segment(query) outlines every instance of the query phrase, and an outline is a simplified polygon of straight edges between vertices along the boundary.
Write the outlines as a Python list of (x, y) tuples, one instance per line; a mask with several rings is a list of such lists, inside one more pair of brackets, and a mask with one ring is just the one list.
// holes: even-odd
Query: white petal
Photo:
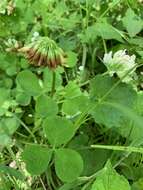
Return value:
[(103, 62), (106, 63), (110, 63), (112, 59), (112, 51), (108, 52), (110, 53), (105, 53), (103, 58)]

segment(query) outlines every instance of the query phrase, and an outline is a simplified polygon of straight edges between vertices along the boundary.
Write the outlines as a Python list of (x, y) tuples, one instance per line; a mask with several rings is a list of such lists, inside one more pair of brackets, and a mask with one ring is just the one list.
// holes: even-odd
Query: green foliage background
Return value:
[[(142, 73), (143, 43), (142, 31), (143, 27), (143, 5), (141, 1), (133, 0), (55, 0), (14, 0), (12, 1), (4, 0), (0, 2), (0, 152), (0, 190), (20, 189), (27, 190), (33, 189), (38, 190), (46, 189), (51, 190), (116, 190), (120, 189), (125, 190), (143, 190), (143, 161), (142, 157), (143, 129), (143, 77)], [(18, 49), (31, 41), (37, 34), (41, 36), (47, 36), (54, 40), (64, 51), (67, 55), (67, 68), (60, 67), (56, 69), (55, 93), (53, 97), (50, 96), (52, 85), (52, 71), (47, 68), (31, 66)], [(110, 77), (106, 71), (106, 67), (103, 63), (103, 58), (104, 54), (111, 51), (115, 52), (123, 49), (127, 49), (129, 54), (135, 54), (137, 67), (136, 71), (137, 75), (135, 79), (129, 84), (124, 83), (116, 76)]]

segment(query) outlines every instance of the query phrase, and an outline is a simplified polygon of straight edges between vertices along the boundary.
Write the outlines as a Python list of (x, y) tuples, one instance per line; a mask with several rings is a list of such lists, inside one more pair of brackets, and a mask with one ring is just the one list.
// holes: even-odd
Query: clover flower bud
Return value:
[(54, 69), (58, 67), (60, 64), (60, 66), (65, 64), (65, 54), (61, 48), (57, 46), (56, 42), (47, 37), (38, 37), (37, 40), (36, 40), (24, 47), (20, 49), (19, 48), (19, 52), (22, 52), (26, 54), (26, 58), (28, 59), (30, 63), (36, 66), (47, 66), (50, 68)]

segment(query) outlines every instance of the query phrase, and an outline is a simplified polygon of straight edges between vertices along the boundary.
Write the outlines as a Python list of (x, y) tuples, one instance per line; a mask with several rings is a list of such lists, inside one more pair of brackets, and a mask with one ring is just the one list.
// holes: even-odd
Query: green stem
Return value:
[(52, 83), (51, 92), (51, 96), (52, 98), (55, 92), (55, 86), (56, 78), (56, 74), (54, 70), (52, 73)]
[(54, 190), (56, 190), (57, 189), (52, 176), (51, 169), (50, 167), (48, 171), (48, 172), (50, 183), (52, 186)]
[(83, 69), (85, 67), (87, 54), (87, 49), (85, 43), (83, 46), (83, 52), (82, 59), (82, 63)]
[(119, 151), (132, 152), (139, 153), (143, 153), (143, 148), (130, 146), (120, 146), (106, 145), (91, 145), (92, 148), (106, 149), (111, 150)]
[(112, 9), (118, 4), (119, 4), (121, 0), (118, 1), (114, 3), (113, 4), (113, 5), (108, 7), (100, 16), (99, 19), (103, 18), (110, 10), (111, 9)]
[(85, 80), (84, 79), (84, 73), (86, 61), (87, 54), (87, 50), (86, 45), (83, 45), (83, 50), (82, 61), (82, 65), (83, 69), (81, 73), (81, 81)]
[[(46, 170), (46, 177), (49, 190), (52, 190), (52, 188), (49, 176), (49, 172), (47, 172)], [(49, 167), (48, 170), (49, 171)]]
[(105, 40), (102, 38), (103, 41), (104, 53), (107, 53), (107, 48)]
[(43, 181), (41, 177), (39, 177), (39, 179), (42, 185), (43, 189), (44, 190), (46, 190), (46, 188)]

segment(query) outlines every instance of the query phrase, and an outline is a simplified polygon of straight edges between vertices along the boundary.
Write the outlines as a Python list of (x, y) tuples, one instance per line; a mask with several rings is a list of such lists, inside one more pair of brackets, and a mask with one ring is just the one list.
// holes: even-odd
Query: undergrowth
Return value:
[(48, 0), (2, 0), (0, 4), (0, 190), (124, 190), (143, 190), (143, 184), (143, 111), (143, 62), (143, 40), (142, 36), (143, 22), (143, 6), (142, 1), (132, 0)]

